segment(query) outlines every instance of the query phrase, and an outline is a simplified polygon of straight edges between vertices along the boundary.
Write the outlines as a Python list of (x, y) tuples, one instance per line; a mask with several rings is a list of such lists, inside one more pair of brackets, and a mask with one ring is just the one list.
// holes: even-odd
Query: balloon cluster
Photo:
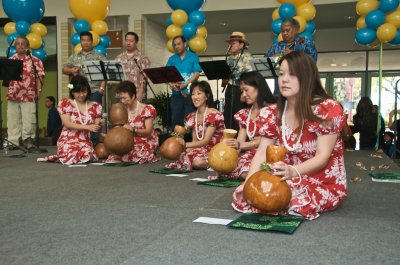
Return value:
[(399, 0), (359, 0), (356, 5), (356, 11), (360, 16), (356, 23), (357, 30), (355, 37), (356, 42), (361, 45), (366, 45), (370, 47), (375, 47), (382, 43), (388, 43), (394, 45), (400, 44), (400, 13)]
[(316, 9), (310, 0), (276, 0), (282, 5), (275, 9), (272, 14), (272, 32), (276, 35), (273, 42), (281, 41), (283, 40), (281, 32), (281, 25), (283, 20), (288, 18), (292, 18), (298, 21), (300, 27), (298, 32), (300, 37), (303, 37), (310, 40), (314, 40), (314, 34), (316, 30), (316, 26), (314, 21), (312, 21), (316, 14)]
[[(43, 61), (47, 58), (47, 52), (44, 50), (45, 44), (43, 37), (47, 35), (47, 30), (46, 26), (39, 22), (43, 17), (45, 11), (44, 0), (32, 0), (28, 1), (24, 0), (2, 0), (3, 8), (6, 14), (14, 22), (8, 22), (4, 27), (4, 31), (7, 36), (7, 41), (9, 45), (15, 42), (15, 39), (21, 36), (25, 36), (29, 41), (32, 54)], [(15, 46), (11, 46), (8, 55), (10, 56), (14, 55), (16, 51)], [(6, 52), (8, 54), (8, 48)]]
[(93, 37), (93, 50), (102, 55), (105, 56), (107, 55), (107, 47), (109, 47), (111, 43), (110, 37), (106, 34), (108, 30), (108, 25), (104, 20), (107, 16), (109, 12), (110, 0), (69, 0), (69, 6), (72, 13), (77, 19), (74, 25), (74, 29), (76, 32), (70, 38), (71, 42), (74, 46), (74, 52), (79, 53), (82, 49), (80, 42), (80, 33), (86, 31), (90, 31)]
[(207, 37), (207, 30), (204, 25), (205, 21), (205, 16), (203, 12), (199, 10), (204, 4), (205, 0), (167, 0), (167, 2), (174, 11), (172, 13), (169, 17), (167, 22), (168, 26), (166, 30), (166, 34), (169, 39), (167, 46), (169, 51), (173, 53), (175, 52), (173, 46), (173, 38), (177, 36), (182, 35), (188, 42), (190, 50), (196, 53), (205, 51), (207, 47), (206, 39)]

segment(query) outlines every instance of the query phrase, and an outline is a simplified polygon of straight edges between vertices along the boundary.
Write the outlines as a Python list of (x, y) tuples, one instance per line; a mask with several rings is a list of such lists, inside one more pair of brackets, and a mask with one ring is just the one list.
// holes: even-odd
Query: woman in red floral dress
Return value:
[(180, 168), (189, 170), (194, 169), (208, 169), (208, 154), (212, 147), (220, 141), (222, 137), (222, 132), (225, 128), (223, 114), (213, 107), (214, 103), (212, 91), (210, 85), (205, 81), (193, 82), (190, 88), (191, 92), (192, 102), (196, 110), (188, 115), (185, 120), (185, 127), (192, 130), (192, 142), (184, 142), (182, 138), (177, 138), (177, 141), (184, 146), (185, 150), (180, 156), (178, 160), (166, 165), (167, 168)]
[[(240, 77), (239, 81), (241, 92), (241, 100), (247, 104), (251, 108), (245, 108), (237, 112), (234, 116), (235, 121), (237, 122), (240, 128), (236, 139), (224, 139), (225, 143), (232, 147), (237, 149), (240, 152), (236, 169), (231, 173), (223, 177), (235, 179), (241, 178), (245, 179), (249, 170), (251, 161), (256, 151), (260, 141), (260, 137), (256, 135), (259, 129), (255, 121), (260, 111), (260, 109), (267, 105), (275, 103), (275, 100), (268, 85), (262, 75), (255, 71), (251, 72), (243, 73)], [(219, 176), (209, 176), (209, 179), (215, 179)]]
[(70, 99), (61, 99), (58, 105), (58, 110), (63, 124), (63, 128), (60, 136), (57, 142), (57, 155), (53, 155), (43, 158), (37, 158), (38, 163), (47, 161), (60, 162), (67, 165), (85, 163), (90, 161), (97, 160), (90, 137), (90, 132), (96, 132), (100, 130), (101, 126), (101, 118), (102, 106), (95, 102), (88, 101), (91, 92), (88, 81), (84, 76), (73, 76), (68, 86), (70, 89)]
[(113, 154), (108, 157), (107, 162), (128, 162), (149, 163), (157, 161), (161, 159), (155, 155), (155, 152), (158, 147), (158, 137), (154, 130), (153, 123), (157, 115), (155, 108), (152, 105), (141, 103), (137, 100), (136, 93), (136, 87), (131, 81), (124, 81), (119, 84), (116, 91), (121, 102), (128, 108), (128, 122), (123, 126), (134, 133), (134, 147), (130, 152), (122, 156), (114, 155)]
[[(286, 181), (292, 190), (292, 196), (288, 209), (280, 214), (301, 215), (308, 219), (314, 219), (318, 217), (320, 212), (332, 210), (340, 206), (347, 195), (347, 187), (343, 153), (343, 143), (340, 135), (345, 119), (343, 110), (339, 103), (328, 96), (321, 85), (317, 68), (314, 61), (306, 53), (293, 52), (285, 55), (280, 66), (279, 79), (280, 96), (277, 104), (265, 107), (261, 110), (257, 121), (260, 125), (259, 133), (262, 137), (259, 146), (250, 166), (249, 176), (259, 170), (261, 163), (265, 162), (266, 149), (268, 145), (274, 144), (286, 146), (287, 153), (283, 162), (278, 162), (270, 165), (275, 175), (282, 176), (282, 181)], [(234, 191), (232, 204), (235, 210), (242, 212), (261, 212), (244, 201), (243, 195), (243, 184)]]

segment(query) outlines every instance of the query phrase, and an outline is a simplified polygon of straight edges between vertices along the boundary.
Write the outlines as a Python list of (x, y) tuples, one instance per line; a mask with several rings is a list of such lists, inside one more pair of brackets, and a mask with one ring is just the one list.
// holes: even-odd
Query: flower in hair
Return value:
[(70, 83), (66, 86), (71, 90), (74, 88), (73, 84)]

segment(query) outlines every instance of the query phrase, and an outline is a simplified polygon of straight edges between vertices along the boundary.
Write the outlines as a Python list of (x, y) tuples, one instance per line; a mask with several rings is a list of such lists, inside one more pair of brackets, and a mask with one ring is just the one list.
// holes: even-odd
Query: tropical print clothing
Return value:
[[(304, 39), (298, 36), (297, 36), (292, 43), (287, 43), (283, 41), (278, 42), (273, 44), (271, 48), (266, 52), (264, 56), (266, 57), (270, 57), (278, 55), (284, 54), (286, 48), (291, 45), (295, 44), (292, 49), (293, 51), (304, 52), (310, 56), (315, 61), (317, 61), (317, 56), (318, 56), (314, 41), (308, 40), (309, 39)], [(303, 41), (298, 41), (301, 39)]]
[(140, 87), (144, 79), (137, 64), (139, 64), (142, 69), (145, 69), (150, 67), (150, 62), (149, 58), (143, 55), (139, 50), (135, 50), (132, 54), (129, 54), (125, 51), (116, 56), (115, 60), (119, 61), (123, 64), (124, 68), (125, 78), (135, 84), (136, 88)]
[(227, 59), (227, 63), (233, 73), (232, 74), (232, 78), (229, 79), (228, 83), (232, 85), (239, 85), (238, 81), (242, 73), (253, 71), (251, 66), (250, 61), (253, 57), (250, 53), (244, 50), (243, 53), (241, 53), (234, 55), (229, 55)]

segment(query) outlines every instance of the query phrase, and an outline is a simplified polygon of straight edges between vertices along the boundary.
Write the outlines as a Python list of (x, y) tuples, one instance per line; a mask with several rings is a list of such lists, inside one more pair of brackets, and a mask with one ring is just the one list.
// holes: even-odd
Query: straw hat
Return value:
[(244, 43), (246, 46), (250, 44), (249, 43), (244, 33), (240, 32), (233, 32), (230, 37), (230, 38), (225, 41), (228, 42), (228, 43), (234, 40), (237, 40)]

